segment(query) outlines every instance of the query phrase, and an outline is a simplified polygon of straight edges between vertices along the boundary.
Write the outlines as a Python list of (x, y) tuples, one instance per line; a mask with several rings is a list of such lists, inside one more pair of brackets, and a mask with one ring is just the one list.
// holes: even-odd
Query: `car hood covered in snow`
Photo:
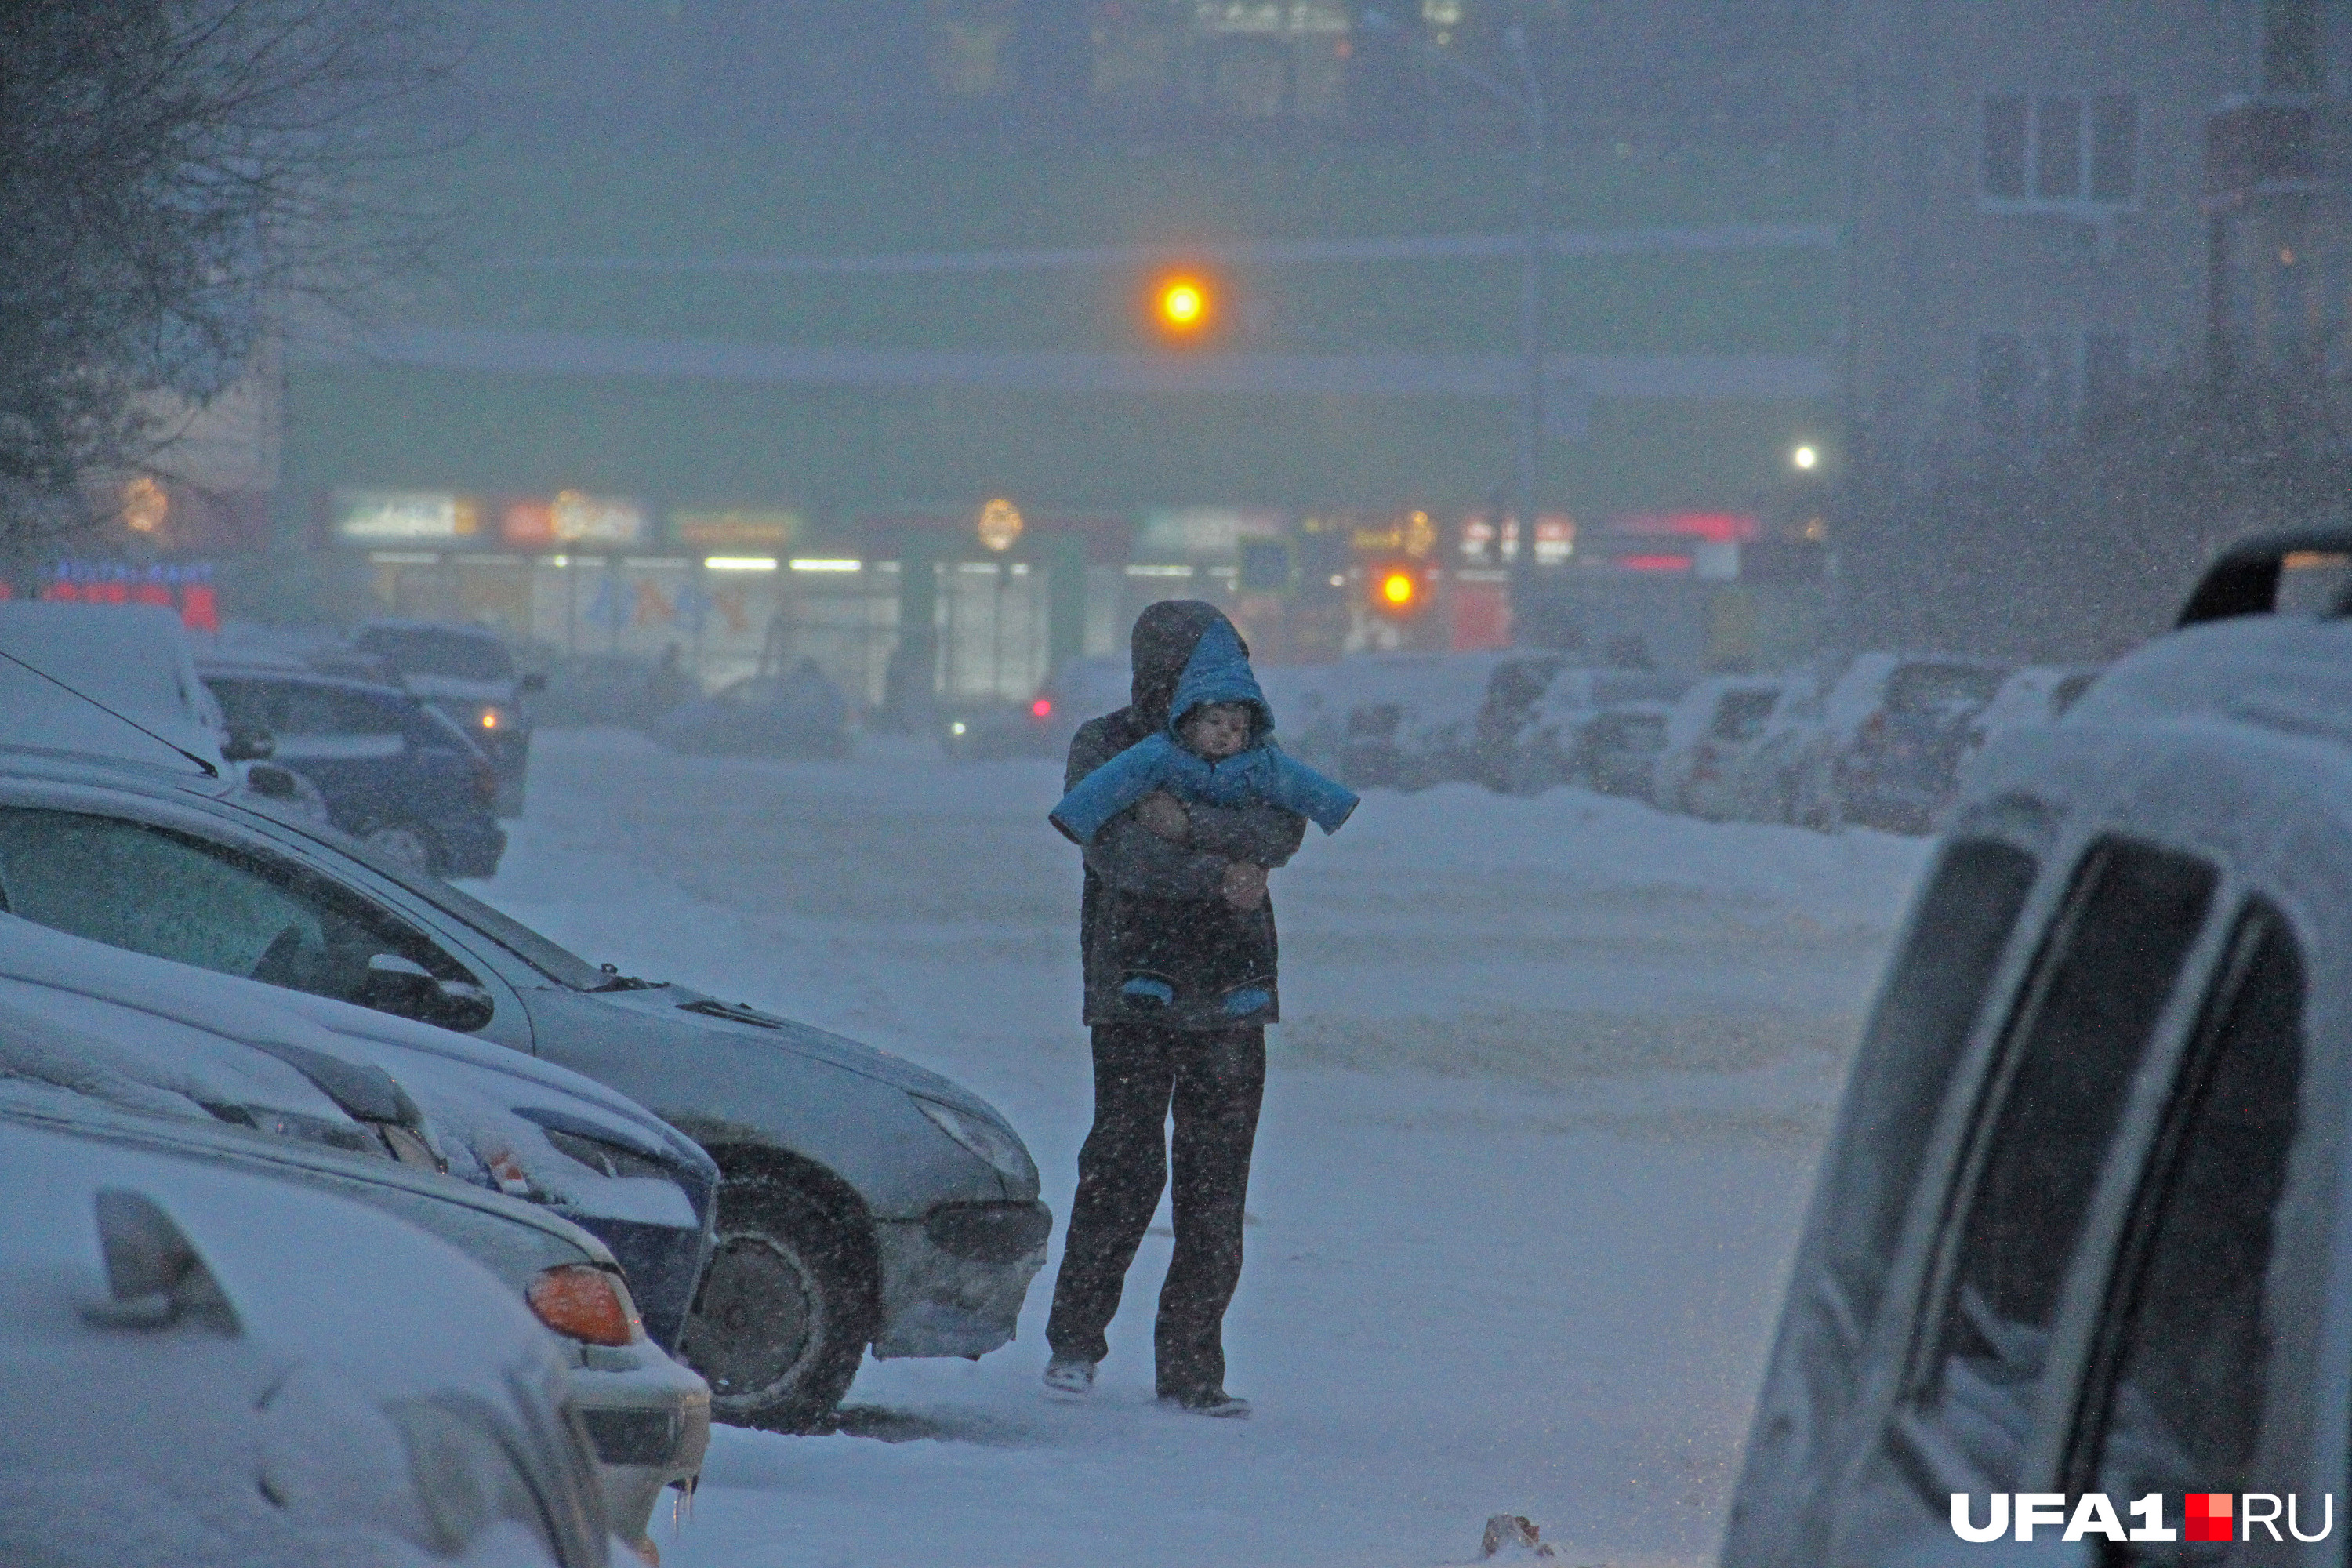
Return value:
[[(682, 1316), (687, 1294), (707, 1250), (717, 1170), (698, 1147), (613, 1090), (551, 1064), (388, 1015), (90, 942), (0, 915), (0, 978), (16, 982), (2, 999), (87, 1033), (123, 1039), (127, 1016), (142, 1016), (194, 1035), (210, 1033), (290, 1061), (319, 1057), (386, 1077), (420, 1109), (434, 1144), (460, 1179), (544, 1205), (606, 1239), (630, 1266), (652, 1326)], [(205, 1082), (205, 1058), (181, 1058), (182, 1082), (134, 1065), (135, 1047), (118, 1047), (115, 1066), (126, 1080), (198, 1102), (274, 1104), (270, 1095), (308, 1115), (320, 1108), (287, 1079), (252, 1084), (255, 1071)], [(616, 1232), (673, 1237), (662, 1246), (671, 1285), (644, 1279)], [(621, 1174), (593, 1168), (573, 1155), (583, 1142), (623, 1155)]]

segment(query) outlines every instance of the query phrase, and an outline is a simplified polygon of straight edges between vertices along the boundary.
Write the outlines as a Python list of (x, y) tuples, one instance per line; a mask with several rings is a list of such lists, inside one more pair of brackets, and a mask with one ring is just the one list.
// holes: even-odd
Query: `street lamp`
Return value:
[[(1545, 415), (1545, 369), (1542, 338), (1542, 274), (1548, 242), (1544, 214), (1547, 107), (1522, 24), (1513, 23), (1505, 35), (1519, 77), (1517, 87), (1472, 68), (1380, 10), (1365, 10), (1359, 20), (1369, 30), (1404, 37), (1455, 75), (1518, 110), (1526, 138), (1524, 236), (1518, 327), (1522, 382), (1514, 507), (1517, 517), (1517, 547), (1511, 560), (1509, 583), (1515, 640), (1523, 633), (1534, 600), (1536, 517)], [(1496, 535), (1500, 542), (1501, 520), (1496, 519)]]
[(1161, 331), (1173, 338), (1188, 338), (1199, 334), (1209, 323), (1214, 308), (1210, 286), (1199, 277), (1181, 274), (1161, 278), (1154, 286), (1151, 308)]
[(1819, 462), (1819, 451), (1809, 443), (1796, 447), (1790, 456), (1790, 462), (1798, 470), (1809, 472), (1816, 468)]

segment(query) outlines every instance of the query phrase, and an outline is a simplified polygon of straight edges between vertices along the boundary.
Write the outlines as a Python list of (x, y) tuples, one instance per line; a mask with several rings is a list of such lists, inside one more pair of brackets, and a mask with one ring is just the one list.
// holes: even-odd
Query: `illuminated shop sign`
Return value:
[(505, 505), (500, 515), (500, 536), (507, 546), (521, 549), (575, 547), (590, 549), (630, 549), (643, 545), (646, 537), (646, 513), (636, 500), (591, 496), (582, 491), (565, 490), (550, 499), (520, 500)]
[(1281, 513), (1243, 509), (1160, 509), (1145, 513), (1136, 539), (1136, 554), (1148, 559), (1176, 557), (1232, 557), (1244, 538), (1278, 538), (1284, 531)]
[(352, 542), (373, 544), (468, 542), (479, 531), (478, 508), (470, 500), (448, 493), (339, 489), (331, 501), (331, 530), (337, 538)]
[[(212, 564), (205, 562), (137, 564), (105, 561), (62, 561), (52, 565), (37, 592), (42, 601), (106, 605), (150, 605), (175, 611), (189, 629), (216, 634), (219, 624), (219, 607)], [(0, 600), (10, 596), (7, 583), (0, 579)]]
[(795, 511), (773, 510), (692, 510), (672, 511), (669, 515), (671, 539), (679, 546), (709, 551), (733, 551), (751, 549), (782, 550), (799, 541), (803, 531), (803, 519)]

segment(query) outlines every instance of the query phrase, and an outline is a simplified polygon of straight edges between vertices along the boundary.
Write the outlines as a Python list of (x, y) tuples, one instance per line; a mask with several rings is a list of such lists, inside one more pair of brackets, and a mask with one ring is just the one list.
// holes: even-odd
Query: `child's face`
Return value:
[(1188, 715), (1180, 727), (1180, 734), (1188, 748), (1206, 760), (1216, 761), (1235, 756), (1249, 746), (1252, 727), (1250, 708), (1244, 703), (1207, 704)]

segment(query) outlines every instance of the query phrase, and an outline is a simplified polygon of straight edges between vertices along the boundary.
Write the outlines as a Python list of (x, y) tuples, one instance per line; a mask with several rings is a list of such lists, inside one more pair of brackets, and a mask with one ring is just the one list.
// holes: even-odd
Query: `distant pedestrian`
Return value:
[(647, 675), (643, 696), (641, 723), (649, 723), (701, 695), (698, 683), (682, 668), (679, 645), (674, 641), (667, 644), (656, 668)]
[[(1051, 1357), (1044, 1380), (1054, 1394), (1075, 1399), (1090, 1392), (1128, 1271), (1170, 1176), (1167, 1128), (1172, 1111), (1174, 1254), (1160, 1298), (1155, 1336), (1156, 1387), (1161, 1399), (1204, 1415), (1246, 1416), (1249, 1404), (1226, 1393), (1222, 1322), (1239, 1279), (1248, 1176), (1265, 1079), (1265, 1026), (1278, 1018), (1277, 952), (1265, 879), (1299, 847), (1307, 819), (1272, 804), (1188, 804), (1157, 790), (1092, 834), (1086, 845), (1081, 936), (1087, 1023), (1092, 1026), (1095, 1118), (1079, 1156), (1079, 1179), (1046, 1334)], [(1137, 742), (1169, 731), (1171, 701), (1206, 632), (1246, 653), (1223, 613), (1202, 601), (1162, 601), (1145, 609), (1133, 628), (1130, 705), (1083, 725), (1070, 747), (1066, 790)]]

